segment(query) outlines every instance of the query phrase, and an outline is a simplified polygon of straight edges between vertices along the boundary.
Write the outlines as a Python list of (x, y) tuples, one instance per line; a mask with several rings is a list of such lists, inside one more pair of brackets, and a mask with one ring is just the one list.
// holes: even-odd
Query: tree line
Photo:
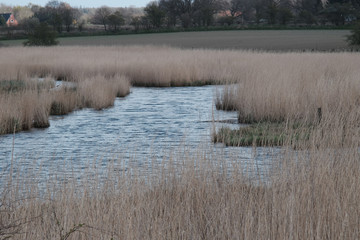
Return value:
[[(18, 6), (12, 7), (4, 4), (0, 4), (0, 12), (9, 13), (13, 13), (19, 24), (15, 29), (18, 30), (32, 31), (37, 26), (41, 24), (46, 24), (51, 27), (57, 33), (76, 31), (74, 30), (82, 31), (86, 29), (97, 30), (96, 25), (102, 25), (106, 30), (118, 31), (120, 26), (127, 24), (129, 25), (133, 16), (143, 15), (143, 8), (112, 8), (104, 6), (99, 8), (76, 8), (65, 2), (53, 0), (51, 0), (44, 6), (30, 4), (26, 6)], [(0, 27), (6, 28), (6, 24), (0, 21)]]
[(284, 25), (292, 24), (297, 25), (322, 25), (326, 24), (339, 25), (344, 25), (355, 21), (360, 18), (360, 0), (259, 0), (164, 0), (150, 2), (144, 10), (145, 15), (136, 21), (147, 27), (157, 28), (162, 27), (172, 27), (181, 25), (183, 27), (209, 26), (214, 24), (223, 25), (241, 24)]
[[(360, 0), (160, 0), (149, 2), (145, 8), (112, 8), (105, 6), (97, 8), (72, 8), (68, 3), (51, 0), (44, 6), (33, 5), (10, 7), (0, 3), (0, 12), (12, 12), (20, 23), (17, 29), (21, 29), (29, 36), (37, 34), (42, 35), (42, 31), (51, 31), (59, 33), (70, 32), (76, 29), (81, 32), (85, 29), (97, 31), (109, 31), (118, 32), (125, 24), (127, 29), (140, 30), (183, 28), (195, 28), (199, 27), (240, 25), (247, 26), (274, 26), (281, 25), (302, 26), (325, 25), (341, 26), (347, 24), (355, 24), (356, 20), (360, 19)], [(0, 21), (0, 26), (5, 24)]]
[(103, 26), (104, 31), (118, 31), (122, 25), (132, 26), (135, 30), (144, 29), (152, 29), (182, 27), (182, 28), (211, 26), (216, 25), (234, 25), (238, 24), (249, 25), (322, 25), (329, 24), (339, 26), (354, 22), (360, 18), (360, 0), (160, 0), (149, 2), (145, 8), (134, 9), (101, 7), (92, 9), (86, 8), (73, 8), (68, 3), (51, 0), (43, 7), (38, 5), (18, 6), (7, 10), (5, 5), (0, 6), (4, 10), (12, 11), (21, 24), (22, 29), (30, 30), (41, 23), (45, 23), (52, 27), (55, 32), (69, 32), (75, 29), (82, 31), (87, 23)]

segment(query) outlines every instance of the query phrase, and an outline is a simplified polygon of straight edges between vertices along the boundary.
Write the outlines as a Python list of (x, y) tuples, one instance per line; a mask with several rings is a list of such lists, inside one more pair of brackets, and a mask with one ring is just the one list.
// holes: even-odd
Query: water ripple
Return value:
[[(150, 159), (164, 157), (163, 155), (184, 146), (194, 149), (201, 144), (212, 151), (230, 155), (242, 161), (248, 161), (255, 158), (251, 148), (225, 148), (221, 145), (211, 143), (211, 132), (214, 126), (218, 127), (236, 122), (236, 113), (219, 111), (214, 109), (214, 97), (217, 86), (205, 86), (206, 87), (150, 88), (132, 88), (131, 94), (124, 99), (116, 99), (114, 107), (101, 111), (86, 109), (76, 111), (67, 116), (55, 116), (50, 118), (50, 128), (39, 130), (35, 129), (27, 132), (22, 132), (15, 135), (15, 141), (14, 152), (15, 160), (24, 162), (23, 168), (34, 168), (34, 161), (40, 162), (42, 170), (46, 172), (59, 171), (58, 167), (60, 163), (71, 163), (72, 172), (80, 172), (95, 159), (103, 159), (101, 166), (106, 167), (107, 163), (106, 159), (113, 159), (118, 157), (129, 158), (136, 156), (137, 165), (141, 166)], [(2, 135), (0, 139), (0, 172), (7, 172), (11, 161), (13, 135)]]

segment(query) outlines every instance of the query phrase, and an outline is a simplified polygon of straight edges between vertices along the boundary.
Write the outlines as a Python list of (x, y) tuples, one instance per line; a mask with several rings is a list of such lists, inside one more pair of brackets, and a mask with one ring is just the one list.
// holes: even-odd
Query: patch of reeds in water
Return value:
[(286, 143), (292, 145), (298, 145), (293, 142), (305, 141), (309, 140), (309, 137), (314, 126), (300, 126), (299, 124), (295, 124), (282, 122), (259, 122), (261, 123), (256, 123), (245, 126), (241, 126), (237, 129), (232, 129), (225, 127), (218, 130), (213, 136), (213, 141), (216, 143), (220, 142), (225, 144), (227, 146), (266, 146), (270, 147), (277, 146), (282, 146)]
[(60, 87), (54, 88), (54, 80), (49, 79), (45, 81), (29, 79), (9, 81), (0, 81), (0, 134), (4, 134), (27, 130), (33, 128), (44, 128), (49, 127), (49, 115), (64, 115), (77, 109), (86, 108), (93, 108), (99, 110), (112, 106), (116, 97), (124, 97), (130, 92), (130, 84), (125, 76), (117, 75), (110, 79), (100, 76), (78, 80), (77, 84), (71, 87), (65, 85)]
[(48, 118), (50, 110), (51, 98), (48, 90), (53, 86), (51, 81), (48, 79), (40, 82), (30, 79), (26, 80), (0, 81), (0, 134), (10, 133), (24, 130), (28, 130), (33, 127), (44, 128), (49, 126)]
[(90, 107), (99, 110), (112, 106), (116, 97), (122, 97), (126, 96), (129, 92), (129, 83), (124, 76), (117, 75), (109, 79), (108, 79), (103, 76), (94, 76), (78, 82), (78, 89), (81, 100), (80, 107)]

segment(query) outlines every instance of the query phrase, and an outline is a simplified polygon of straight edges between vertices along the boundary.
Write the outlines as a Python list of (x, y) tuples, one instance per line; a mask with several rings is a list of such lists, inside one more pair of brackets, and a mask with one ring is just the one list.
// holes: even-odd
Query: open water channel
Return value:
[[(34, 129), (30, 131), (0, 136), (0, 172), (4, 175), (8, 174), (12, 164), (17, 166), (18, 171), (28, 172), (33, 171), (38, 173), (38, 178), (45, 180), (48, 174), (59, 173), (80, 174), (91, 165), (95, 164), (97, 169), (106, 169), (110, 162), (122, 160), (125, 171), (128, 164), (142, 168), (146, 171), (150, 168), (145, 164), (151, 162), (151, 166), (155, 167), (167, 158), (168, 154), (202, 151), (221, 158), (244, 163), (256, 161), (260, 166), (267, 166), (274, 151), (260, 148), (254, 149), (250, 147), (226, 147), (221, 144), (212, 144), (211, 139), (211, 134), (214, 129), (226, 125), (230, 127), (238, 127), (236, 112), (217, 111), (214, 106), (216, 91), (220, 91), (221, 86), (204, 86), (202, 87), (151, 88), (131, 88), (131, 94), (124, 98), (116, 99), (114, 107), (100, 111), (89, 109), (79, 110), (65, 116), (51, 116), (50, 121), (50, 127), (46, 129)], [(216, 161), (216, 157), (212, 160)]]

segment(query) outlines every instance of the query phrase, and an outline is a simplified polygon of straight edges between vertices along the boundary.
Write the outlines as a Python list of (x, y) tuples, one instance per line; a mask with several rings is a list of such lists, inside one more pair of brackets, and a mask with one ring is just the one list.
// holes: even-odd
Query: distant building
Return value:
[(17, 21), (12, 13), (3, 13), (5, 14), (0, 14), (0, 25), (4, 24), (1, 22), (5, 21), (4, 22), (8, 27), (12, 26), (16, 26), (18, 25), (18, 21)]
[(237, 11), (233, 13), (231, 12), (230, 10), (224, 10), (226, 11), (221, 11), (217, 14), (221, 17), (228, 17), (232, 16), (232, 13), (233, 15), (233, 17), (238, 17), (242, 15), (242, 12), (241, 11)]

